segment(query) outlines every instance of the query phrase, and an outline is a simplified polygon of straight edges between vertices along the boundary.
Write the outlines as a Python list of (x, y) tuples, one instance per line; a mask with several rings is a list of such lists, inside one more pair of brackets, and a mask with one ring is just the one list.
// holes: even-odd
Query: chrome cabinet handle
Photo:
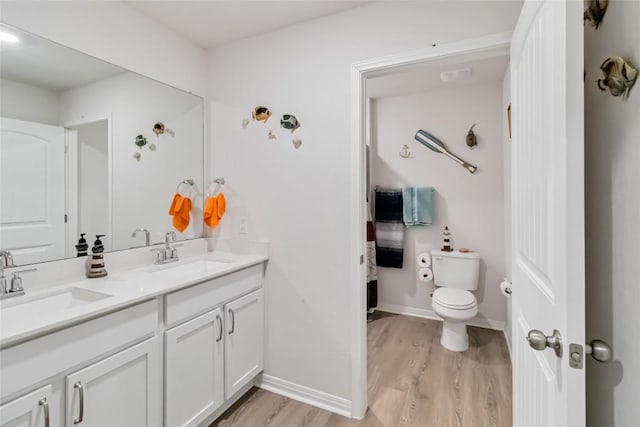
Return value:
[(230, 307), (228, 311), (231, 316), (231, 327), (228, 333), (230, 335), (234, 333), (235, 329), (235, 316), (234, 312)]
[(45, 427), (49, 427), (50, 425), (50, 421), (49, 406), (47, 398), (46, 397), (39, 400), (39, 406), (43, 407), (44, 413), (44, 425)]
[(74, 388), (79, 390), (79, 416), (73, 420), (73, 424), (78, 424), (82, 422), (83, 421), (84, 413), (84, 390), (81, 382), (79, 381), (74, 384)]
[(216, 338), (216, 342), (220, 342), (222, 340), (223, 334), (223, 330), (222, 319), (220, 315), (216, 315), (216, 318), (218, 322), (219, 326), (219, 335), (217, 339)]

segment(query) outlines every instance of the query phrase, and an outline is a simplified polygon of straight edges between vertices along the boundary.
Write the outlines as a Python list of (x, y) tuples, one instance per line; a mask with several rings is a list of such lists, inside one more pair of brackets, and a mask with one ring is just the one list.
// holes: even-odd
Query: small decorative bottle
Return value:
[(89, 265), (87, 271), (87, 278), (97, 278), (107, 276), (107, 272), (105, 268), (104, 261), (104, 246), (100, 239), (103, 235), (96, 235), (96, 240), (92, 249), (92, 254)]
[(444, 252), (450, 252), (453, 250), (451, 246), (450, 239), (450, 233), (448, 229), (448, 226), (445, 226), (443, 233), (443, 246), (441, 250)]
[(75, 247), (77, 251), (77, 257), (87, 256), (88, 252), (88, 244), (85, 238), (84, 239), (85, 233), (80, 233), (81, 237)]

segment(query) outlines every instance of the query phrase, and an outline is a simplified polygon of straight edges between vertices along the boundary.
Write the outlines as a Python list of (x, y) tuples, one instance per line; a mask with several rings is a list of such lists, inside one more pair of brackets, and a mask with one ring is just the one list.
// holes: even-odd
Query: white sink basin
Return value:
[(227, 264), (234, 262), (234, 260), (221, 258), (211, 259), (208, 258), (204, 259), (200, 259), (183, 262), (170, 263), (163, 265), (155, 265), (144, 270), (145, 271), (151, 273), (156, 273), (161, 272), (173, 274), (183, 274), (206, 273), (224, 266)]
[(113, 296), (108, 294), (76, 287), (65, 289), (58, 292), (41, 296), (30, 298), (28, 294), (23, 297), (15, 297), (15, 300), (6, 300), (0, 308), (0, 315), (3, 321), (7, 321), (10, 317), (14, 322), (16, 318), (27, 318), (35, 316), (43, 316), (73, 308), (104, 299)]

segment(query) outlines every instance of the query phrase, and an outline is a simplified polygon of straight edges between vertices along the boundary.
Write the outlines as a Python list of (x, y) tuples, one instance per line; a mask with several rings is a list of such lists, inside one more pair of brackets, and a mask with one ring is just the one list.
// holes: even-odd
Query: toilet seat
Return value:
[(474, 295), (469, 291), (461, 289), (449, 288), (439, 288), (434, 292), (432, 297), (434, 303), (444, 308), (452, 310), (467, 310), (476, 306), (477, 302)]

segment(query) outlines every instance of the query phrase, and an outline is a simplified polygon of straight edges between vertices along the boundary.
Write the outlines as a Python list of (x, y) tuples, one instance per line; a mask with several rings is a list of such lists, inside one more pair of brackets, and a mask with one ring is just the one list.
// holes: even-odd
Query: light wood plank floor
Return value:
[(506, 427), (511, 426), (512, 408), (511, 365), (504, 337), (501, 332), (469, 326), (470, 348), (464, 353), (447, 352), (439, 343), (442, 322), (412, 317), (381, 313), (375, 314), (368, 327), (368, 390), (369, 408), (364, 420), (352, 420), (260, 389), (253, 389), (209, 427), (330, 427), (348, 427), (355, 426), (378, 427), (483, 427), (487, 426)]

